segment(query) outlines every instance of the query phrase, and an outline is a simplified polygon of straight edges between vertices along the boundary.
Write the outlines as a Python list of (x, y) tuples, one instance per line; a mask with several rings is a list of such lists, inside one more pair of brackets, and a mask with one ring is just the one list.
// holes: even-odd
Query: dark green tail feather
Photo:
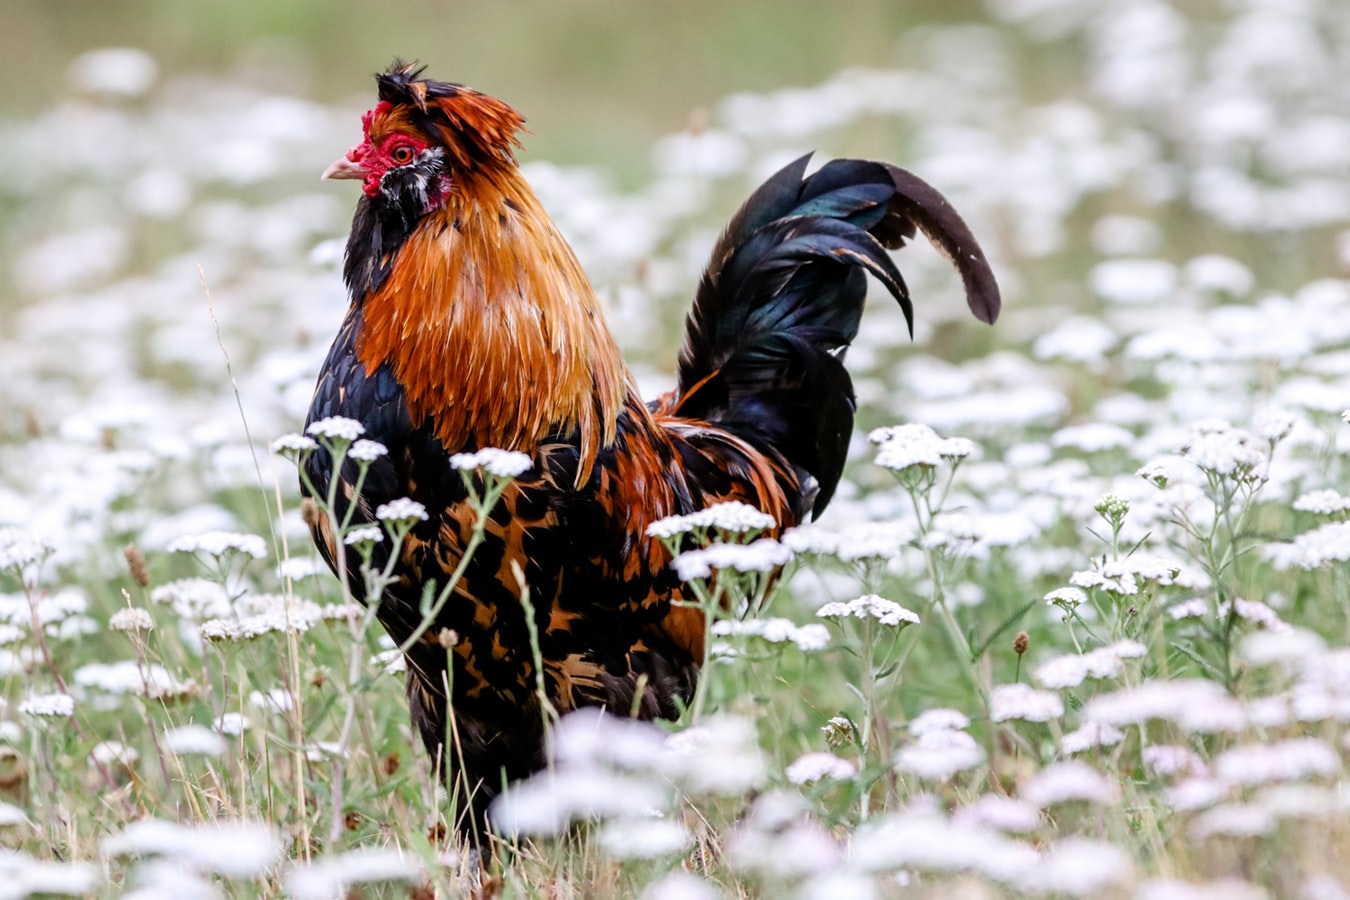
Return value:
[(842, 472), (856, 406), (851, 380), (841, 360), (858, 331), (866, 292), (865, 271), (877, 278), (900, 304), (912, 334), (912, 308), (906, 285), (885, 248), (897, 249), (920, 230), (952, 261), (962, 276), (971, 309), (980, 320), (992, 323), (1001, 307), (998, 288), (983, 253), (966, 225), (939, 192), (910, 173), (881, 162), (836, 159), (804, 178), (809, 155), (792, 162), (766, 181), (741, 207), (714, 248), (687, 322), (686, 337), (680, 356), (677, 413), (712, 422), (785, 459), (815, 479), (818, 489), (811, 508), (818, 516), (832, 497)]

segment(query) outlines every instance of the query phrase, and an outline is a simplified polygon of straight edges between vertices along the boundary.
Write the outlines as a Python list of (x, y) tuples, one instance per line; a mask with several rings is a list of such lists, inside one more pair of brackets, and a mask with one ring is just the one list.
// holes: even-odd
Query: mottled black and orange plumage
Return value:
[[(355, 501), (355, 521), (371, 521), (377, 505), (406, 495), (425, 504), (431, 518), (414, 528), (395, 567), (399, 580), (380, 601), (378, 618), (395, 640), (403, 642), (420, 624), (419, 604), (429, 584), (437, 591), (459, 563), (475, 524), (461, 477), (447, 462), (452, 453), (492, 446), (528, 453), (534, 467), (513, 483), (491, 515), (486, 537), (428, 636), (408, 652), (408, 694), (415, 723), (432, 757), (471, 788), (458, 809), (460, 829), (478, 831), (502, 782), (525, 776), (542, 766), (543, 737), (528, 623), (519, 599), (526, 586), (535, 607), (546, 690), (557, 711), (593, 704), (646, 717), (675, 717), (691, 695), (703, 656), (703, 623), (698, 611), (677, 603), (684, 591), (661, 544), (645, 534), (651, 522), (735, 498), (770, 513), (784, 529), (823, 509), (839, 480), (852, 425), (854, 398), (842, 354), (857, 332), (869, 272), (911, 313), (906, 289), (887, 252), (921, 229), (956, 262), (976, 316), (992, 322), (999, 309), (998, 289), (974, 237), (937, 192), (910, 174), (882, 163), (841, 159), (805, 177), (805, 157), (776, 174), (747, 201), (715, 248), (690, 315), (675, 390), (649, 405), (642, 403), (579, 263), (517, 168), (513, 151), (522, 120), (508, 105), (462, 86), (423, 79), (419, 70), (397, 64), (378, 77), (380, 102), (364, 119), (365, 139), (326, 174), (364, 180), (343, 269), (353, 302), (320, 375), (309, 421), (336, 415), (358, 420), (390, 453), (373, 464)], [(323, 491), (336, 473), (320, 451), (307, 461), (308, 478)], [(321, 527), (315, 535), (327, 560), (337, 566), (332, 537)], [(433, 638), (445, 627), (459, 635), (450, 655)], [(349, 468), (335, 475), (349, 488), (356, 476)]]

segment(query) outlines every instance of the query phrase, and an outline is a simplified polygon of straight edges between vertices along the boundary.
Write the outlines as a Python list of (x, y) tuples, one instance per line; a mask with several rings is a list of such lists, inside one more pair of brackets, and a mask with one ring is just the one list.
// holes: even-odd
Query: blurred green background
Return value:
[(371, 74), (396, 56), (422, 60), (436, 77), (463, 82), (508, 100), (527, 116), (530, 158), (605, 165), (632, 176), (656, 137), (685, 127), (692, 117), (731, 92), (813, 84), (844, 67), (896, 65), (905, 31), (918, 24), (980, 17), (979, 0), (850, 0), (831, 4), (806, 0), (683, 0), (671, 3), (600, 0), (510, 0), (487, 2), (332, 0), (4, 0), (5, 27), (0, 30), (0, 108), (10, 114), (29, 114), (63, 92), (65, 65), (81, 52), (95, 47), (130, 46), (148, 50), (167, 74), (186, 72), (291, 81), (294, 92), (325, 102), (369, 95)]

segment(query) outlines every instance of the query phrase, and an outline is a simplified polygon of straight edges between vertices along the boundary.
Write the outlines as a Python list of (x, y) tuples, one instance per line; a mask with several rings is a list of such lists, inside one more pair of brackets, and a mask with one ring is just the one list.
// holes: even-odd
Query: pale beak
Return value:
[(358, 163), (351, 160), (347, 156), (343, 156), (327, 167), (322, 174), (321, 179), (328, 180), (344, 179), (357, 180), (364, 180), (368, 174), (368, 170)]

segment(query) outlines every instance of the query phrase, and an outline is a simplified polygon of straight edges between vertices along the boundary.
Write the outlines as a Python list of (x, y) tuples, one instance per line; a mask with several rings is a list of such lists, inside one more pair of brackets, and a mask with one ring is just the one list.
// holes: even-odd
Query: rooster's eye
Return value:
[(395, 163), (402, 165), (411, 162), (415, 155), (412, 146), (405, 144), (401, 144), (393, 149), (391, 153), (391, 157)]

